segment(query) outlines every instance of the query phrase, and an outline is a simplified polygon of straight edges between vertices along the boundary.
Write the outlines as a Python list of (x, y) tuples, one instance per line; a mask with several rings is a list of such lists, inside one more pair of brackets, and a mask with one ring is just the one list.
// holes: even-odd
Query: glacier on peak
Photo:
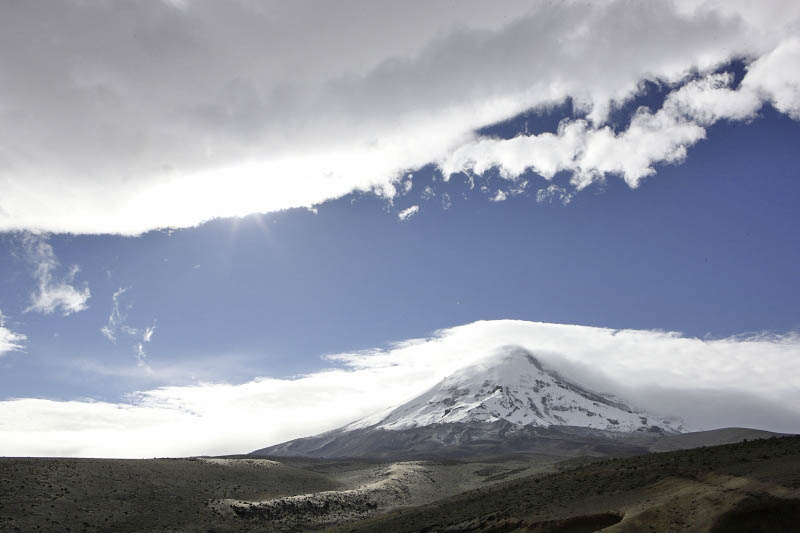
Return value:
[(669, 433), (679, 433), (685, 430), (679, 420), (657, 417), (633, 409), (615, 397), (594, 392), (571, 381), (542, 365), (535, 355), (522, 347), (505, 347), (494, 354), (455, 372), (430, 389), (404, 404), (347, 425), (341, 430), (346, 431), (368, 428), (390, 430), (402, 430), (437, 424), (482, 422), (487, 423), (505, 421), (518, 426), (538, 427), (573, 426), (617, 432), (647, 431)]

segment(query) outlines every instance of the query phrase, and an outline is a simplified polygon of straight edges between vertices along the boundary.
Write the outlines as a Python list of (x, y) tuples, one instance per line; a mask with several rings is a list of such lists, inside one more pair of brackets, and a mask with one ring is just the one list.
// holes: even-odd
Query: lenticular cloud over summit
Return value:
[(800, 340), (795, 336), (761, 336), (704, 340), (661, 331), (626, 330), (505, 320), (478, 322), (436, 332), (431, 338), (406, 340), (385, 349), (326, 356), (330, 367), (293, 379), (258, 378), (242, 384), (216, 383), (164, 387), (132, 394), (128, 402), (68, 401), (22, 398), (0, 402), (0, 430), (4, 436), (0, 455), (24, 455), (141, 457), (231, 453), (337, 428), (409, 401), (444, 378), (513, 344), (531, 352), (546, 368), (587, 389), (624, 398), (635, 409), (645, 410), (653, 416), (668, 415), (682, 417), (687, 429), (699, 430), (731, 426), (747, 426), (779, 431), (800, 431), (800, 356)]
[[(681, 162), (714, 122), (752, 120), (766, 104), (797, 120), (800, 109), (797, 32), (800, 8), (796, 2), (753, 3), (728, 1), (584, 2), (447, 2), (387, 5), (383, 3), (194, 2), (15, 2), (5, 7), (0, 24), (0, 56), (4, 65), (0, 86), (0, 179), (4, 184), (0, 207), (0, 230), (137, 234), (156, 228), (193, 226), (213, 218), (312, 206), (354, 191), (371, 191), (392, 199), (405, 172), (432, 163), (447, 177), (454, 173), (480, 173), (496, 166), (508, 180), (530, 170), (548, 179), (561, 170), (571, 173), (575, 190), (617, 175), (633, 186), (656, 171), (655, 165)], [(543, 109), (570, 99), (578, 116), (568, 117), (557, 131), (502, 141), (479, 136), (476, 130), (531, 109)], [(641, 92), (645, 80), (661, 84), (671, 94), (663, 109), (637, 112), (626, 129), (616, 132), (608, 126), (608, 114)], [(724, 73), (733, 59), (748, 65), (744, 81), (736, 87)]]

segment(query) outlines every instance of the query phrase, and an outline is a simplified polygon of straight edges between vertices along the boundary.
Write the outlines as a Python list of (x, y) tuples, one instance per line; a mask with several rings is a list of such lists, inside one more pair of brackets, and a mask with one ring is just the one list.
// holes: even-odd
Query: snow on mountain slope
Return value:
[(353, 423), (341, 429), (345, 431), (367, 428), (391, 430), (402, 430), (434, 424), (506, 421), (519, 426), (545, 427), (556, 426), (576, 426), (615, 432), (660, 431), (667, 433), (678, 433), (684, 431), (679, 422), (651, 416), (634, 410), (616, 399), (592, 392), (543, 367), (533, 355), (520, 347), (501, 352), (460, 370), (449, 376), (431, 389), (403, 405)]

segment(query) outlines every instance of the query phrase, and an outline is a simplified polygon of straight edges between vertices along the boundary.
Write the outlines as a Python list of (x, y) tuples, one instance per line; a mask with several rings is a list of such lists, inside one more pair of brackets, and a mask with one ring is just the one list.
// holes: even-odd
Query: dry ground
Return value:
[(204, 458), (136, 460), (35, 458), (0, 458), (0, 531), (242, 531), (305, 530), (357, 519), (404, 505), (418, 505), (498, 480), (554, 470), (558, 458), (510, 457), (498, 462), (418, 461), (390, 463), (361, 460), (282, 459), (278, 461), (243, 456), (232, 458)]
[(326, 460), (297, 458), (273, 460), (249, 457), (131, 460), (0, 458), (0, 531), (301, 531), (331, 527), (341, 531), (530, 531), (542, 532), (625, 531), (771, 531), (797, 531), (800, 523), (800, 437), (787, 437), (619, 459), (562, 460), (558, 457), (520, 455), (468, 461), (442, 460), (390, 462), (362, 460)]
[(689, 531), (722, 533), (755, 532), (800, 532), (800, 437), (784, 437), (735, 444), (664, 453), (657, 453), (631, 458), (599, 461), (558, 473), (527, 477), (468, 492), (417, 508), (392, 512), (339, 528), (343, 531), (522, 531), (577, 533), (600, 530), (610, 532), (656, 532)]

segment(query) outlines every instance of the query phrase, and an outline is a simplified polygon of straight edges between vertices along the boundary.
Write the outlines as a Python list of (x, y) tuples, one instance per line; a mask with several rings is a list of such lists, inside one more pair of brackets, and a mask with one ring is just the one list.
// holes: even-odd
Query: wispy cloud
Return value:
[(496, 203), (505, 201), (507, 198), (507, 194), (502, 190), (497, 190), (496, 194), (489, 200)]
[(138, 366), (144, 368), (148, 373), (152, 373), (153, 371), (146, 361), (147, 355), (144, 349), (144, 342), (138, 342), (135, 346), (135, 354)]
[(117, 332), (121, 329), (127, 333), (135, 334), (136, 330), (128, 331), (125, 321), (127, 314), (127, 309), (120, 309), (120, 297), (129, 289), (125, 288), (120, 288), (112, 294), (112, 308), (106, 325), (101, 328), (101, 333), (112, 342), (117, 342)]
[(22, 350), (24, 347), (24, 343), (28, 338), (23, 334), (17, 333), (6, 327), (6, 318), (0, 310), (0, 357), (10, 352)]
[(402, 221), (406, 220), (418, 213), (420, 209), (418, 205), (413, 205), (403, 210), (398, 213), (398, 218)]
[[(0, 201), (0, 230), (32, 228), (60, 232), (137, 234), (154, 228), (193, 226), (211, 218), (310, 206), (356, 191), (372, 191), (390, 198), (407, 189), (407, 171), (440, 161), (446, 172), (497, 165), (513, 176), (529, 166), (547, 177), (559, 167), (571, 171), (578, 189), (607, 175), (621, 175), (633, 187), (653, 172), (654, 164), (682, 161), (688, 148), (705, 136), (706, 122), (694, 110), (678, 119), (671, 112), (639, 113), (625, 133), (604, 128), (609, 111), (633, 98), (645, 79), (676, 88), (739, 57), (751, 63), (747, 84), (760, 103), (768, 102), (791, 117), (798, 118), (797, 28), (800, 4), (791, 0), (757, 3), (698, 0), (639, 2), (505, 2), (501, 4), (466, 0), (454, 8), (449, 2), (429, 2), (388, 10), (382, 3), (366, 2), (309, 10), (301, 1), (270, 10), (259, 3), (185, 2), (180, 10), (165, 2), (139, 2), (129, 6), (88, 2), (19, 2), (0, 21), (0, 32), (7, 39), (0, 55), (9, 82), (3, 86), (3, 106), (8, 116), (26, 116), (25, 122), (5, 121), (0, 127), (3, 162), (0, 175), (8, 184)], [(526, 136), (514, 143), (488, 143), (474, 132), (525, 111), (549, 106), (570, 98), (585, 118), (568, 124), (554, 136)], [(703, 92), (702, 113), (746, 93), (719, 88)], [(158, 51), (159, 61), (141, 61), (149, 46)], [(285, 50), (273, 57), (254, 50)]]
[(145, 342), (150, 342), (151, 339), (155, 331), (155, 325), (145, 328), (145, 329), (142, 335), (142, 341)]
[(538, 190), (536, 194), (536, 199), (538, 203), (551, 203), (554, 201), (558, 201), (565, 206), (569, 204), (572, 199), (572, 193), (568, 192), (565, 188), (552, 184), (544, 188)]
[(80, 267), (73, 264), (63, 276), (58, 275), (60, 264), (54, 253), (53, 249), (44, 236), (26, 233), (21, 241), (26, 260), (33, 266), (35, 277), (38, 283), (38, 289), (30, 296), (31, 302), (26, 312), (32, 311), (49, 314), (59, 310), (66, 316), (87, 309), (91, 293), (87, 282), (83, 282), (83, 288), (76, 288), (74, 284), (76, 275), (80, 272)]
[[(800, 337), (794, 334), (735, 337), (714, 340), (685, 337), (675, 332), (626, 330), (515, 321), (483, 321), (440, 331), (428, 338), (413, 339), (380, 349), (326, 356), (333, 367), (293, 379), (258, 378), (238, 385), (220, 383), (165, 387), (136, 393), (125, 403), (20, 399), (0, 403), (0, 455), (64, 455), (137, 457), (244, 452), (273, 443), (331, 429), (409, 399), (457, 369), (507, 345), (525, 346), (551, 367), (596, 390), (616, 394), (651, 412), (682, 416), (690, 426), (699, 429), (727, 426), (748, 426), (783, 431), (800, 431)], [(252, 424), (253, 412), (267, 424)]]
[(87, 357), (64, 359), (57, 362), (60, 366), (75, 374), (115, 380), (119, 383), (129, 383), (131, 389), (144, 387), (153, 388), (160, 386), (196, 385), (202, 383), (211, 383), (220, 382), (220, 376), (226, 376), (229, 383), (244, 383), (252, 380), (263, 361), (263, 356), (256, 354), (226, 353), (209, 355), (195, 353), (179, 359), (172, 357), (148, 361), (151, 372), (138, 365), (132, 365), (116, 360), (107, 359), (99, 360)]
[(112, 306), (107, 323), (100, 330), (103, 335), (112, 342), (116, 343), (120, 334), (134, 338), (133, 349), (138, 365), (142, 367), (149, 372), (153, 371), (146, 362), (147, 355), (145, 349), (145, 344), (150, 342), (155, 332), (155, 324), (145, 328), (141, 328), (130, 326), (127, 322), (128, 313), (132, 307), (132, 303), (123, 303), (122, 299), (124, 295), (129, 289), (129, 287), (121, 287), (112, 294)]

